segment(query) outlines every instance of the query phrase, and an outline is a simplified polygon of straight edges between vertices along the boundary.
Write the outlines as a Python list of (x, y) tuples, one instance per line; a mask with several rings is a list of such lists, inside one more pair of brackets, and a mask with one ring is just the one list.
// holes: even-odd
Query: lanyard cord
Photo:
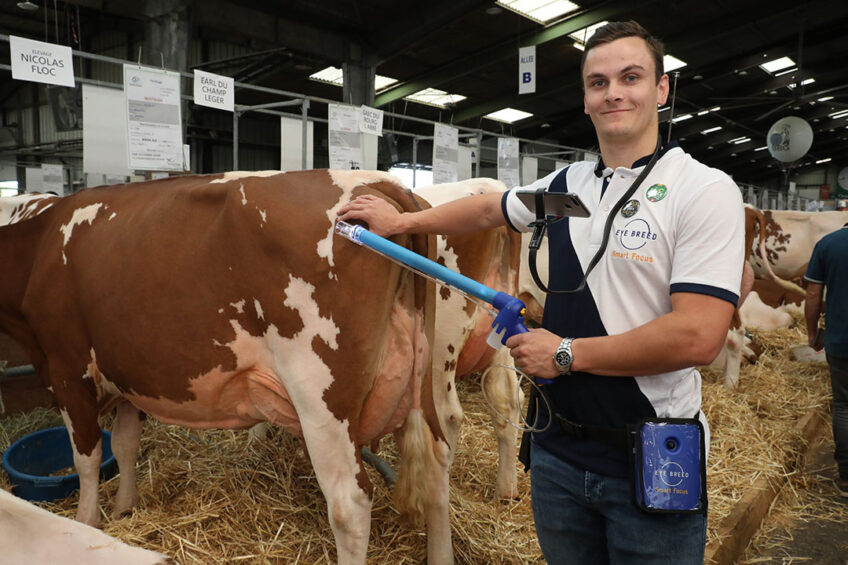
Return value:
[(587, 270), (580, 283), (576, 288), (569, 290), (551, 290), (541, 282), (536, 267), (536, 254), (547, 227), (548, 221), (545, 213), (542, 195), (545, 189), (539, 189), (536, 193), (536, 221), (533, 222), (534, 230), (529, 249), (529, 265), (531, 274), (536, 285), (544, 292), (548, 294), (571, 294), (580, 292), (585, 288), (589, 275), (599, 261), (607, 246), (614, 218), (618, 212), (633, 194), (650, 172), (658, 159), (661, 146), (661, 138), (658, 133), (657, 145), (651, 158), (640, 174), (616, 204), (606, 219), (602, 244), (591, 260)]

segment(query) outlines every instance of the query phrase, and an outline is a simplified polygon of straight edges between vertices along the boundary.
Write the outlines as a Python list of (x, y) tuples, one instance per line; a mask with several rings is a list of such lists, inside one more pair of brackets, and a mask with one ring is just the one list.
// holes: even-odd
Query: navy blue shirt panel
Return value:
[[(555, 404), (555, 410), (572, 422), (621, 429), (643, 418), (656, 416), (655, 410), (632, 377), (609, 377), (577, 372), (559, 378), (546, 387)], [(611, 476), (628, 477), (630, 464), (624, 449), (592, 440), (577, 440), (564, 434), (557, 421), (553, 423), (547, 431), (534, 433), (534, 441), (559, 457), (576, 466)], [(580, 293), (564, 294), (551, 294), (547, 296), (542, 326), (562, 337), (591, 337), (608, 335), (591, 292), (586, 286)], [(578, 286), (584, 274), (569, 234), (569, 217), (550, 224), (548, 229), (549, 259), (549, 288), (553, 290), (573, 289)], [(550, 192), (568, 192), (565, 170), (554, 178), (549, 188)], [(542, 406), (543, 419), (536, 427), (543, 428), (547, 420), (546, 408)]]

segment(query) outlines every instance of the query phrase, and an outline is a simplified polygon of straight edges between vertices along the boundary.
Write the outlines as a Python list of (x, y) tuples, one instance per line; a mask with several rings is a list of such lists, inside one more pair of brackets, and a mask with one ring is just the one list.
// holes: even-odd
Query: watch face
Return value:
[(567, 351), (563, 350), (558, 350), (555, 356), (555, 360), (557, 364), (560, 368), (568, 368), (571, 362), (571, 356)]

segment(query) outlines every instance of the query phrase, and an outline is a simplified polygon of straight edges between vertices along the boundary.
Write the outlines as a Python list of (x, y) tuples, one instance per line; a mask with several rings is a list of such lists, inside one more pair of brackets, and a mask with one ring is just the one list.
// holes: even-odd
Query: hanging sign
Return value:
[(42, 174), (42, 188), (45, 192), (50, 191), (60, 196), (64, 196), (65, 194), (64, 172), (62, 164), (41, 164)]
[(11, 56), (12, 77), (16, 79), (71, 87), (75, 86), (72, 58), (72, 51), (70, 47), (52, 44), (9, 35)]
[(498, 147), (497, 178), (509, 188), (520, 186), (519, 169), (519, 140), (515, 138), (498, 138)]
[(361, 135), (359, 127), (359, 109), (350, 105), (328, 104), (329, 152), (329, 168), (344, 170), (359, 169), (363, 168), (363, 155), (361, 143)]
[(432, 164), (433, 184), (438, 184), (452, 182), (456, 182), (458, 178), (458, 129), (442, 124), (436, 123), (434, 126), (434, 134)]
[(383, 111), (365, 106), (364, 105), (359, 108), (359, 132), (380, 136), (382, 137)]
[(523, 47), (519, 49), (519, 94), (536, 93), (536, 46), (530, 46), (528, 47)]
[(198, 70), (194, 70), (194, 100), (195, 104), (224, 110), (232, 112), (234, 109), (234, 78), (223, 76)]
[(184, 159), (182, 135), (180, 90), (180, 77), (179, 73), (124, 64), (124, 89), (127, 112), (127, 126), (130, 170), (161, 170), (184, 171)]
[(521, 168), (521, 179), (523, 185), (527, 185), (538, 180), (538, 158), (526, 156), (522, 159)]

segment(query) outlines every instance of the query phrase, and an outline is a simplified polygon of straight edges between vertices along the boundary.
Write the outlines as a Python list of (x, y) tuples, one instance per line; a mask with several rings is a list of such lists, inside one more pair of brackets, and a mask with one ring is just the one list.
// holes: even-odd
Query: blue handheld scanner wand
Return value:
[[(492, 305), (498, 312), (492, 325), (493, 328), (487, 339), (487, 344), (497, 350), (510, 336), (528, 331), (524, 323), (525, 306), (521, 300), (503, 292), (497, 291), (407, 249), (360, 226), (337, 220), (334, 232), (357, 244), (365, 246), (395, 261), (416, 273), (421, 274)], [(550, 384), (554, 380), (548, 379), (541, 379), (537, 377), (536, 382), (540, 384)]]

